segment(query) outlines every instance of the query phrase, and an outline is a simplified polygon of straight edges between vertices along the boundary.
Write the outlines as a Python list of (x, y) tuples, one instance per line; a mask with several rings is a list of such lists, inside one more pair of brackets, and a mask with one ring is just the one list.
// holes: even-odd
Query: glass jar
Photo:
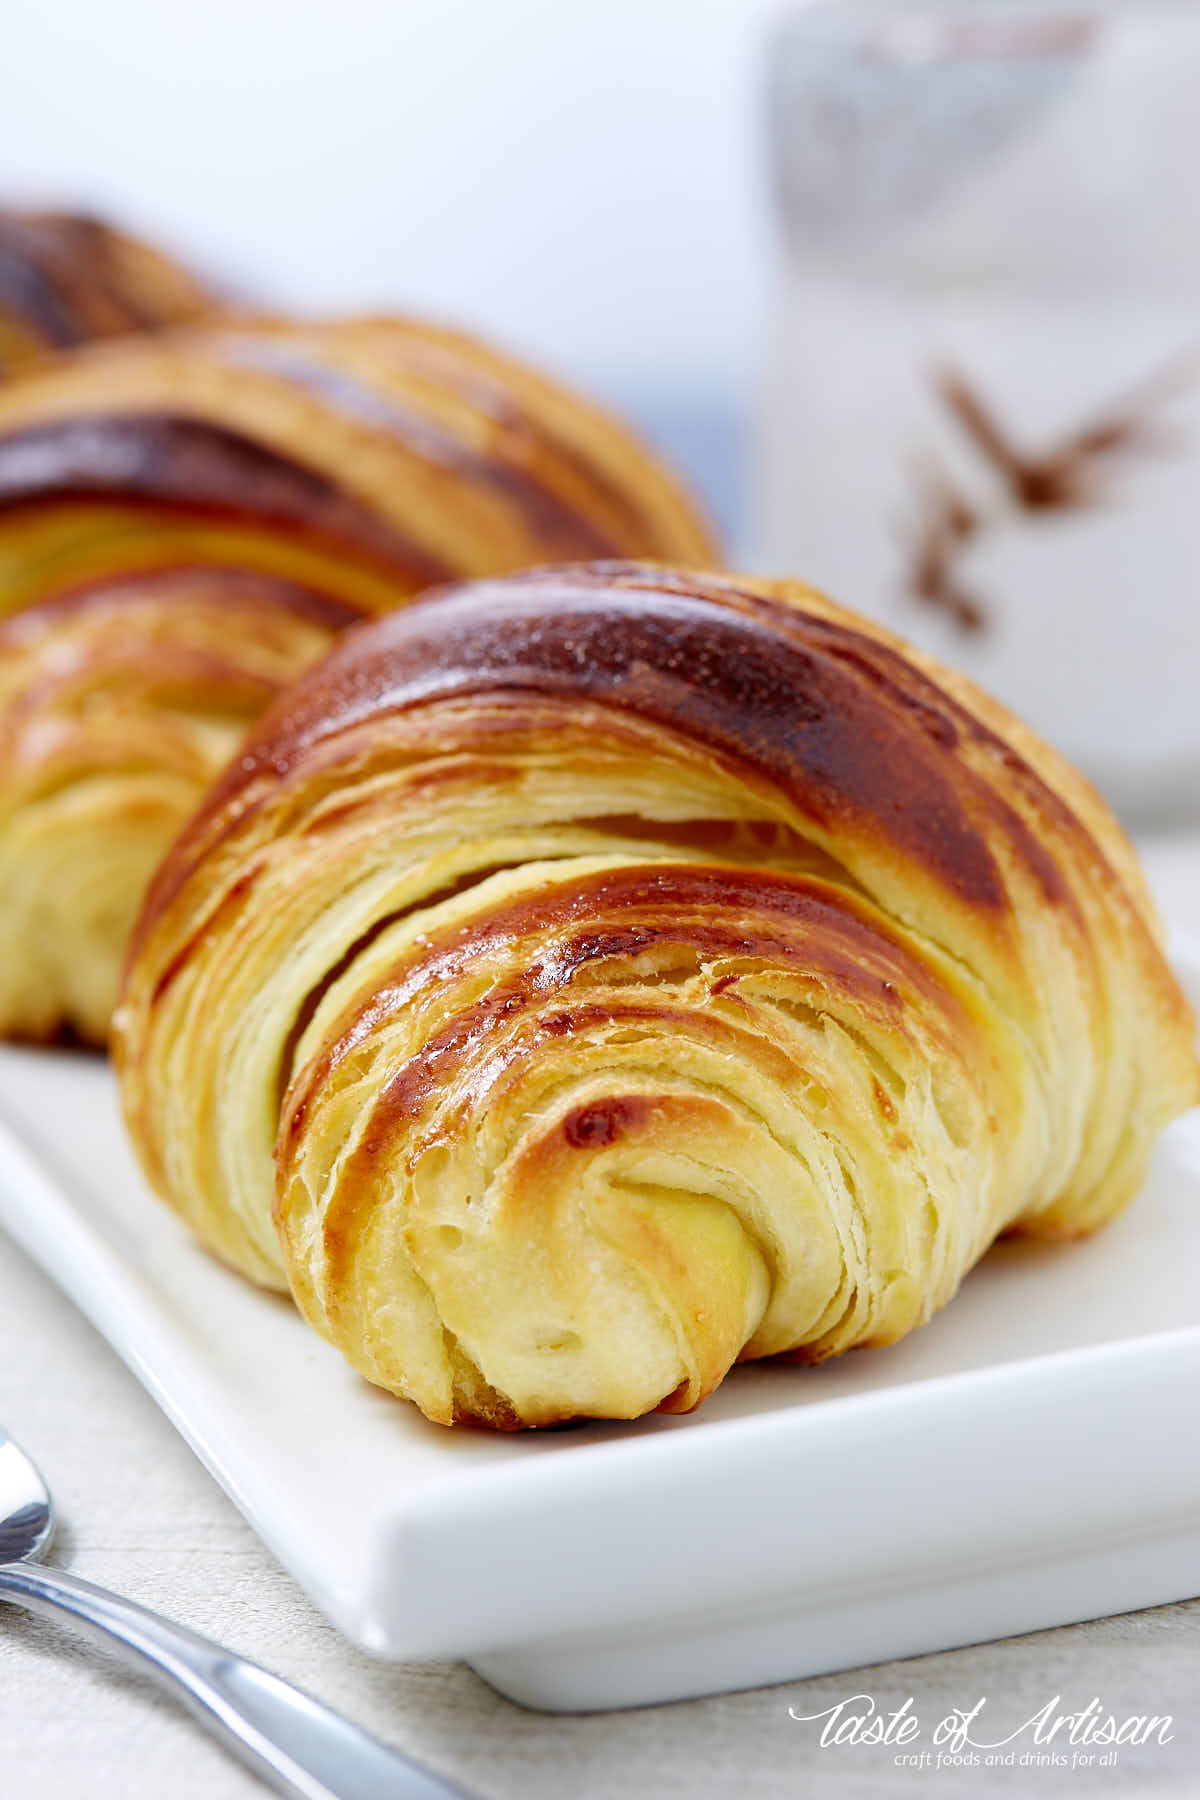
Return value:
[(878, 0), (812, 5), (781, 24), (770, 65), (774, 181), (785, 242), (758, 433), (754, 531), (760, 565), (802, 576), (977, 677), (1092, 774), (1121, 808), (1138, 815), (1200, 810), (1200, 4), (1179, 0), (1061, 6), (992, 0), (915, 7)]

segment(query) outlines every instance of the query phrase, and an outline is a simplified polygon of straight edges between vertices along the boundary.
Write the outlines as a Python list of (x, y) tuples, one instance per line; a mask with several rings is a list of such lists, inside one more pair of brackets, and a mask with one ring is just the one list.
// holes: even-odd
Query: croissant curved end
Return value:
[(148, 893), (128, 966), (116, 1037), (126, 1116), (151, 1180), (211, 1247), (257, 1281), (290, 1288), (306, 1316), (371, 1380), (415, 1401), (431, 1419), (507, 1428), (695, 1407), (739, 1360), (779, 1355), (814, 1361), (860, 1344), (889, 1343), (930, 1318), (1002, 1230), (1073, 1235), (1099, 1227), (1131, 1197), (1160, 1128), (1200, 1096), (1192, 1017), (1163, 957), (1155, 917), (1130, 848), (1093, 790), (1027, 730), (964, 681), (803, 587), (626, 564), (598, 564), (454, 587), (353, 632), (273, 708), (173, 849)]

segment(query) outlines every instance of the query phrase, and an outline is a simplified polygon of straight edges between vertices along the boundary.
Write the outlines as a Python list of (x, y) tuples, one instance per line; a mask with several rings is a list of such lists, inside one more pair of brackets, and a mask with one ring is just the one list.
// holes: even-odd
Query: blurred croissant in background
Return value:
[(83, 214), (0, 208), (0, 380), (48, 354), (95, 340), (195, 321), (218, 306), (218, 296), (194, 275), (145, 242), (101, 220)]
[(1065, 1238), (1104, 1225), (1136, 1190), (1158, 1132), (1200, 1096), (1191, 1014), (1162, 954), (1154, 911), (1130, 846), (1094, 790), (1026, 728), (964, 680), (802, 587), (613, 565), (542, 572), (453, 589), (352, 633), (272, 709), (157, 873), (135, 936), (116, 1038), (127, 1120), (151, 1182), (209, 1246), (258, 1282), (290, 1289), (308, 1319), (371, 1380), (413, 1400), (432, 1420), (507, 1428), (694, 1408), (739, 1359), (788, 1354), (807, 1361), (898, 1338), (931, 1317), (1002, 1230)]
[(670, 477), (620, 426), (564, 389), (470, 337), (413, 321), (381, 318), (316, 325), (245, 319), (81, 349), (0, 386), (0, 957), (0, 1036), (105, 1042), (128, 930), (152, 870), (255, 715), (356, 616), (398, 606), (432, 583), (566, 558), (637, 555), (700, 564), (714, 554), (709, 532)]

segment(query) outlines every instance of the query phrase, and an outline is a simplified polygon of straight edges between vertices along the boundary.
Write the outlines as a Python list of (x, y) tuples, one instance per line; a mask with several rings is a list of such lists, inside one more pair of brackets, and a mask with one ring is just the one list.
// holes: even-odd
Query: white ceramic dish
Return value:
[[(1163, 1141), (1145, 1191), (1113, 1228), (1086, 1244), (1059, 1248), (1000, 1245), (934, 1323), (899, 1345), (812, 1368), (744, 1368), (695, 1416), (509, 1437), (442, 1430), (363, 1382), (280, 1301), (254, 1291), (205, 1255), (145, 1189), (118, 1126), (111, 1075), (99, 1060), (0, 1050), (0, 1221), (99, 1327), (316, 1604), (358, 1645), (387, 1658), (465, 1658), (495, 1687), (530, 1706), (560, 1710), (612, 1708), (782, 1680), (1160, 1603), (1200, 1591), (1200, 1114), (1179, 1123)], [(1179, 963), (1200, 995), (1200, 956), (1194, 948)]]

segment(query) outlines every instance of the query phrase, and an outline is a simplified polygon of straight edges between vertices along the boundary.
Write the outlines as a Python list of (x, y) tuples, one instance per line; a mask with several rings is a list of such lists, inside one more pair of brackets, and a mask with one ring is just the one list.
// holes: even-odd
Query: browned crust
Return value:
[(610, 1146), (628, 1133), (637, 1129), (654, 1111), (655, 1102), (644, 1095), (608, 1097), (573, 1109), (562, 1121), (562, 1136), (570, 1148), (588, 1150)]
[(280, 776), (319, 743), (356, 724), (435, 701), (502, 693), (598, 702), (660, 724), (777, 784), (822, 828), (880, 831), (943, 885), (975, 907), (1000, 912), (1007, 904), (1005, 884), (972, 805), (1001, 823), (1052, 901), (1066, 897), (1062, 876), (1040, 843), (986, 781), (975, 781), (952, 751), (961, 730), (975, 729), (952, 700), (897, 653), (844, 625), (752, 593), (706, 591), (702, 579), (624, 565), (549, 571), (450, 589), (349, 634), (332, 655), (268, 714), (236, 768), (229, 771), (153, 891), (142, 933), (185, 879), (191, 854), (232, 799), (265, 775)]
[(73, 416), (15, 430), (0, 435), (0, 508), (85, 497), (124, 498), (284, 527), (311, 539), (348, 547), (414, 589), (450, 579), (455, 571), (405, 535), (391, 528), (377, 513), (316, 470), (237, 431), (184, 414), (133, 412)]
[[(523, 455), (516, 463), (499, 454), (500, 443), (486, 453), (474, 450), (428, 415), (376, 391), (351, 374), (292, 341), (248, 334), (230, 335), (219, 342), (220, 359), (285, 379), (290, 387), (305, 392), (348, 417), (391, 436), (402, 448), (481, 487), (493, 489), (515, 504), (550, 559), (561, 554), (587, 560), (624, 554), (629, 543), (646, 539), (654, 528), (631, 494), (605, 479), (596, 464), (585, 460), (530, 413), (520, 409), (497, 381), (490, 381), (481, 373), (450, 370), (440, 362), (435, 373), (438, 386), (458, 393), (485, 413), (495, 437), (520, 440)], [(585, 480), (622, 519), (625, 535), (619, 538), (595, 525), (556, 492), (547, 477), (565, 466)], [(419, 342), (405, 343), (403, 361), (408, 366), (420, 368)]]

